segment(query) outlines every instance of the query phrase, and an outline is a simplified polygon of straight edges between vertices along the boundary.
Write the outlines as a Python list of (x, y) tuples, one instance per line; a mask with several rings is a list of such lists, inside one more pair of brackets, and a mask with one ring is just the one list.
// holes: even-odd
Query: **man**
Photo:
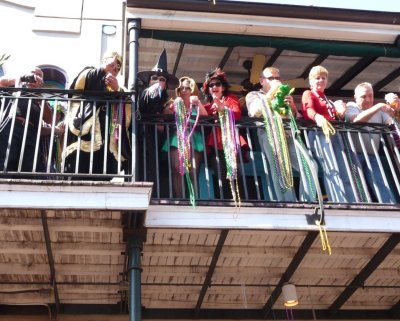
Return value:
[[(42, 125), (42, 121), (52, 124), (52, 111), (47, 103), (42, 104), (37, 94), (22, 91), (15, 94), (16, 97), (10, 96), (1, 107), (0, 112), (0, 171), (18, 171), (20, 161), (21, 163), (21, 172), (44, 171), (40, 162), (36, 162), (36, 166), (34, 169), (34, 158), (35, 154), (39, 156), (40, 151), (36, 149), (37, 134)], [(30, 89), (40, 88), (43, 84), (43, 73), (40, 68), (34, 67), (29, 73), (20, 77), (7, 77), (5, 76), (0, 79), (0, 86), (15, 86)], [(43, 107), (43, 116), (41, 120), (40, 116)]]
[[(394, 203), (395, 199), (383, 177), (383, 174), (380, 169), (378, 159), (379, 159), (378, 152), (380, 144), (380, 134), (374, 134), (362, 133), (362, 139), (367, 153), (364, 153), (357, 134), (352, 134), (352, 140), (364, 175), (369, 186), (379, 201), (379, 195), (383, 203)], [(374, 96), (372, 84), (365, 82), (356, 86), (354, 93), (355, 102), (351, 102), (347, 103), (347, 109), (345, 117), (349, 122), (360, 122), (385, 124), (389, 125), (393, 123), (394, 110), (389, 105), (382, 103), (374, 104)], [(374, 129), (366, 125), (365, 130), (372, 130)], [(368, 166), (367, 158), (371, 166)], [(364, 191), (368, 194), (367, 190)]]
[[(270, 104), (276, 89), (281, 83), (280, 73), (278, 69), (273, 67), (267, 67), (262, 71), (259, 82), (262, 88), (258, 91), (251, 91), (246, 97), (246, 101), (249, 117), (263, 117), (263, 108), (266, 108), (265, 99)], [(296, 195), (293, 187), (284, 191), (279, 183), (279, 178), (273, 166), (276, 158), (274, 149), (271, 145), (267, 135), (265, 127), (262, 126), (257, 129), (260, 144), (262, 151), (267, 159), (269, 167), (269, 171), (274, 188), (276, 200), (285, 202), (296, 201)], [(293, 140), (291, 133), (287, 130), (286, 135), (287, 143), (289, 150), (292, 167), (300, 173), (300, 169)], [(288, 95), (284, 97), (284, 102), (290, 106), (294, 117), (297, 117), (297, 110), (292, 96)], [(304, 186), (302, 182), (300, 182), (300, 198), (303, 200), (310, 197), (305, 196)]]
[[(116, 52), (105, 53), (101, 62), (101, 66), (97, 68), (93, 67), (86, 67), (81, 71), (71, 84), (70, 89), (77, 90), (84, 90), (82, 95), (75, 98), (85, 98), (84, 107), (79, 100), (72, 103), (67, 119), (68, 123), (68, 136), (66, 152), (66, 171), (72, 173), (89, 173), (92, 165), (92, 174), (119, 174), (122, 169), (126, 169), (127, 161), (130, 157), (131, 151), (127, 128), (129, 127), (131, 112), (130, 105), (125, 105), (123, 101), (118, 101), (117, 97), (113, 96), (108, 98), (100, 97), (92, 92), (116, 92), (121, 91), (117, 78), (122, 62), (122, 57)], [(79, 152), (79, 159), (78, 168), (76, 168), (76, 160)], [(92, 133), (94, 129), (94, 135), (92, 142)], [(108, 149), (104, 150), (107, 143)], [(91, 154), (93, 159), (91, 164)], [(105, 131), (108, 126), (108, 132)]]
[(161, 161), (159, 157), (163, 141), (161, 136), (163, 128), (162, 126), (157, 126), (154, 122), (157, 115), (163, 114), (163, 110), (169, 98), (168, 96), (167, 89), (175, 89), (179, 83), (178, 78), (168, 73), (167, 68), (167, 61), (166, 50), (164, 49), (160, 56), (158, 61), (154, 67), (150, 70), (142, 71), (137, 74), (138, 79), (147, 87), (141, 93), (139, 98), (138, 117), (143, 123), (139, 123), (138, 132), (138, 149), (140, 174), (139, 179), (144, 181), (153, 182), (153, 196), (160, 197), (159, 191), (160, 187), (167, 187), (169, 184), (162, 184), (158, 185), (157, 180), (162, 175), (166, 174), (168, 170), (160, 170)]

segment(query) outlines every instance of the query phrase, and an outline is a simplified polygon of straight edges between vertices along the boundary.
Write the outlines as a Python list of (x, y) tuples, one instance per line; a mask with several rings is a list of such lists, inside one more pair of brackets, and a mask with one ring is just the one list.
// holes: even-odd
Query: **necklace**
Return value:
[(336, 111), (336, 110), (332, 101), (328, 99), (324, 93), (320, 94), (321, 93), (315, 90), (312, 90), (312, 93), (324, 104), (325, 104), (327, 111), (332, 120), (337, 120)]

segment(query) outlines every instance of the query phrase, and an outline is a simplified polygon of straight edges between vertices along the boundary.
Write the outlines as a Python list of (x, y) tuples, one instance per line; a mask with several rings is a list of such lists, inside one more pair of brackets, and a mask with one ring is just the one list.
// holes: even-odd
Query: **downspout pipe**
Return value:
[(141, 254), (143, 246), (143, 237), (139, 235), (133, 235), (128, 237), (128, 249), (129, 261), (128, 265), (129, 285), (129, 321), (142, 321), (141, 306), (141, 271), (142, 273), (141, 264)]
[(136, 172), (137, 168), (136, 163), (136, 129), (137, 131), (136, 116), (137, 104), (138, 100), (137, 83), (138, 63), (139, 39), (139, 35), (141, 28), (141, 19), (133, 19), (128, 21), (129, 47), (128, 63), (129, 64), (128, 87), (130, 91), (134, 92), (134, 96), (132, 98), (133, 107), (132, 110), (132, 128), (131, 135), (132, 153), (131, 172), (132, 182), (136, 182)]

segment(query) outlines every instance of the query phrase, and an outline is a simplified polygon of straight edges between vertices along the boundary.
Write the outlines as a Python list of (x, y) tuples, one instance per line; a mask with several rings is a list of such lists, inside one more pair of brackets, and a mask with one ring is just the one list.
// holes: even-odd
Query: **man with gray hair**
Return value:
[[(383, 169), (381, 161), (379, 157), (378, 152), (380, 146), (381, 134), (374, 134), (363, 132), (360, 139), (358, 134), (352, 134), (352, 141), (354, 145), (354, 149), (357, 154), (361, 169), (370, 188), (374, 193), (378, 200), (387, 203), (394, 203), (395, 199), (390, 190), (388, 182), (386, 178), (383, 174)], [(388, 104), (382, 103), (374, 104), (374, 97), (373, 88), (370, 83), (364, 82), (356, 86), (354, 93), (355, 102), (351, 102), (347, 103), (347, 107), (345, 119), (351, 122), (377, 123), (389, 125), (393, 123), (394, 110)], [(363, 128), (369, 131), (375, 130), (368, 125)], [(367, 186), (364, 191), (368, 195)]]

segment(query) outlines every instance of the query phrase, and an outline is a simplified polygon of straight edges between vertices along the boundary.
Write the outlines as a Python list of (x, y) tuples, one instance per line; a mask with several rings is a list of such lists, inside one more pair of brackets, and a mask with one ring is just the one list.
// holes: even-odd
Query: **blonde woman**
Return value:
[[(310, 146), (314, 156), (323, 170), (325, 190), (328, 195), (328, 199), (333, 202), (343, 203), (346, 202), (355, 202), (354, 194), (348, 173), (345, 158), (346, 158), (342, 140), (340, 137), (340, 133), (332, 134), (329, 143), (329, 138), (320, 130), (316, 131), (312, 130), (309, 133)], [(307, 120), (315, 122), (318, 127), (325, 128), (330, 122), (344, 119), (345, 109), (336, 107), (331, 100), (330, 101), (324, 93), (328, 83), (328, 70), (322, 66), (315, 66), (310, 70), (309, 78), (310, 89), (305, 91), (302, 96), (302, 103), (303, 117)]]
[[(191, 78), (186, 76), (179, 79), (179, 86), (175, 89), (176, 97), (174, 101), (165, 107), (165, 114), (173, 113), (178, 104), (183, 104), (186, 111), (189, 112), (191, 109), (191, 115), (187, 115), (191, 118), (191, 123), (193, 124), (197, 116), (198, 112), (200, 117), (208, 114), (198, 97), (199, 91), (195, 81)], [(182, 171), (181, 167), (182, 163), (179, 158), (178, 141), (178, 136), (175, 130), (170, 136), (169, 140), (164, 143), (162, 150), (166, 152), (170, 149), (170, 153), (172, 169), (173, 185), (175, 197), (183, 198)], [(193, 151), (193, 158), (196, 168), (196, 176), (198, 172), (204, 148), (203, 140), (200, 131), (194, 130), (190, 140), (191, 144), (190, 152)], [(193, 170), (190, 171), (193, 181)], [(186, 134), (190, 134), (191, 128), (190, 128)]]

